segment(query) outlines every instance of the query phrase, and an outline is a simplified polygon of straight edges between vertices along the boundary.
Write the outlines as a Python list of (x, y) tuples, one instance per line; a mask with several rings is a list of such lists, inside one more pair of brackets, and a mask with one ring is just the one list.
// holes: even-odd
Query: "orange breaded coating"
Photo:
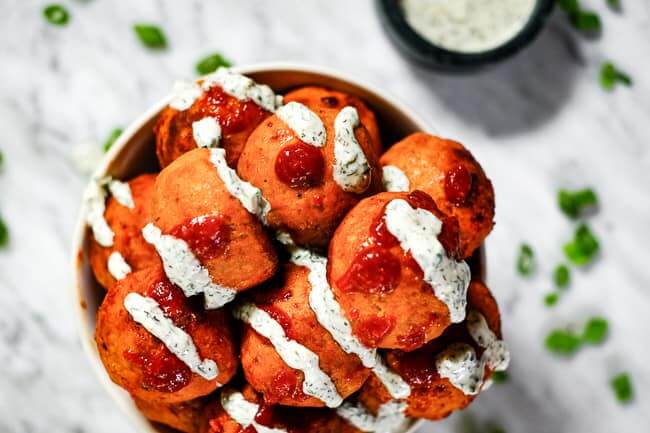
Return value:
[[(320, 325), (309, 303), (309, 297), (311, 286), (308, 280), (309, 269), (292, 264), (286, 264), (280, 276), (269, 285), (252, 294), (257, 307), (265, 311), (282, 326), (288, 338), (297, 342), (318, 355), (320, 369), (331, 378), (339, 394), (344, 398), (357, 391), (369, 376), (369, 370), (364, 368), (356, 355), (345, 353), (325, 328)], [(325, 404), (318, 399), (304, 394), (303, 389), (304, 376), (302, 372), (289, 367), (282, 359), (270, 341), (247, 326), (243, 334), (241, 353), (242, 365), (246, 379), (254, 388), (263, 395), (266, 403), (293, 406), (321, 407)]]
[(404, 252), (398, 240), (386, 229), (385, 210), (388, 203), (395, 199), (404, 199), (414, 208), (426, 209), (442, 221), (442, 231), (437, 237), (450, 258), (455, 258), (458, 244), (458, 235), (456, 221), (443, 215), (430, 197), (419, 191), (411, 193), (381, 193), (363, 200), (348, 213), (331, 240), (328, 257), (328, 279), (338, 302), (349, 320), (354, 334), (366, 345), (371, 347), (414, 350), (440, 335), (450, 323), (450, 313), (446, 304), (436, 297), (431, 286), (423, 280), (422, 270), (409, 253)]
[(493, 187), (480, 165), (461, 143), (423, 133), (414, 133), (392, 146), (380, 157), (381, 166), (393, 166), (399, 168), (408, 178), (411, 190), (422, 190), (432, 197), (442, 212), (458, 219), (460, 232), (461, 252), (462, 257), (469, 257), (481, 244), (492, 229), (495, 204)]
[(239, 291), (247, 289), (261, 283), (269, 278), (275, 273), (277, 266), (277, 256), (270, 240), (258, 219), (244, 208), (239, 200), (229, 192), (210, 159), (210, 149), (197, 149), (184, 154), (161, 172), (156, 182), (152, 207), (152, 221), (162, 232), (186, 240), (199, 260), (208, 270), (211, 277), (214, 282)]
[[(451, 325), (440, 338), (432, 341), (425, 346), (413, 352), (391, 351), (387, 354), (387, 362), (392, 369), (409, 383), (412, 392), (407, 401), (406, 416), (436, 420), (445, 418), (455, 411), (467, 407), (474, 399), (476, 395), (467, 395), (461, 390), (453, 386), (449, 380), (440, 376), (436, 367), (436, 358), (439, 353), (453, 343), (463, 343), (471, 345), (479, 356), (483, 351), (467, 332), (466, 322)], [(469, 308), (475, 309), (485, 317), (488, 326), (497, 337), (501, 338), (500, 325), (500, 317), (497, 304), (486, 286), (482, 282), (473, 281), (470, 285), (468, 294)], [(360, 399), (365, 405), (374, 411), (382, 404), (392, 399), (390, 394), (376, 377), (371, 377), (361, 390)], [(486, 366), (486, 378), (492, 373)]]
[(224, 92), (220, 86), (214, 85), (204, 92), (187, 110), (180, 111), (169, 106), (162, 111), (154, 128), (154, 132), (156, 136), (156, 151), (161, 167), (165, 167), (186, 152), (198, 148), (193, 135), (193, 123), (208, 117), (216, 119), (221, 129), (221, 137), (219, 146), (225, 149), (228, 163), (231, 167), (235, 167), (240, 154), (249, 135), (263, 120), (272, 114), (251, 101), (242, 101)]
[(287, 103), (292, 101), (299, 102), (310, 107), (319, 107), (339, 110), (347, 106), (351, 106), (357, 109), (361, 123), (367, 130), (374, 148), (377, 155), (380, 155), (382, 151), (382, 143), (379, 128), (375, 114), (367, 105), (363, 100), (355, 96), (339, 91), (323, 87), (313, 86), (306, 86), (288, 92), (284, 97), (284, 102)]
[(138, 399), (134, 399), (135, 404), (142, 414), (148, 419), (153, 422), (165, 425), (184, 433), (198, 433), (198, 424), (206, 403), (203, 398), (184, 402), (170, 404), (150, 402)]
[(156, 175), (147, 174), (136, 177), (128, 182), (135, 207), (131, 209), (121, 204), (112, 196), (107, 200), (106, 209), (104, 216), (108, 224), (114, 233), (113, 247), (103, 247), (93, 240), (89, 248), (89, 261), (96, 279), (107, 290), (111, 289), (117, 281), (108, 270), (108, 260), (112, 253), (118, 252), (134, 272), (156, 265), (160, 261), (154, 249), (143, 238), (141, 230), (145, 224), (149, 222), (151, 203)]
[(347, 212), (362, 197), (373, 194), (381, 189), (381, 172), (366, 129), (361, 125), (355, 128), (354, 134), (367, 159), (370, 168), (369, 183), (365, 189), (358, 193), (343, 190), (334, 179), (334, 166), (335, 162), (334, 147), (335, 136), (334, 121), (340, 111), (308, 106), (322, 120), (326, 133), (326, 141), (323, 148), (304, 143), (289, 126), (276, 115), (263, 122), (251, 135), (242, 153), (238, 166), (238, 172), (241, 177), (261, 189), (264, 196), (272, 206), (267, 219), (271, 228), (288, 232), (296, 243), (314, 247), (325, 247), (336, 227)]
[[(168, 281), (161, 266), (156, 266), (130, 275), (118, 282), (105, 298), (98, 312), (95, 338), (100, 357), (111, 379), (130, 393), (134, 398), (157, 403), (176, 403), (191, 400), (209, 394), (222, 384), (227, 383), (236, 371), (238, 362), (228, 313), (222, 309), (205, 311), (200, 301), (186, 298), (180, 289)], [(131, 292), (155, 300), (167, 319), (190, 336), (202, 360), (209, 359), (217, 363), (218, 376), (210, 380), (192, 372), (189, 367), (168, 349), (165, 344), (134, 319), (124, 305), (125, 299)]]

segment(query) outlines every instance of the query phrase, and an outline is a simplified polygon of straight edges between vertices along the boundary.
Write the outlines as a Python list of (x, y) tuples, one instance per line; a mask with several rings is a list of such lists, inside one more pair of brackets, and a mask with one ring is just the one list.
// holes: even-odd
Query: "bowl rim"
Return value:
[[(74, 227), (71, 249), (71, 258), (72, 284), (70, 284), (68, 293), (75, 317), (75, 323), (83, 351), (96, 377), (106, 392), (128, 418), (130, 423), (137, 431), (156, 432), (149, 421), (141, 414), (135, 416), (133, 409), (124, 397), (122, 389), (112, 382), (98, 357), (97, 349), (94, 343), (94, 327), (90, 326), (87, 317), (87, 306), (84, 301), (83, 290), (82, 269), (84, 245), (87, 240), (88, 230), (81, 205)], [(264, 62), (243, 65), (229, 68), (235, 72), (245, 74), (286, 71), (319, 75), (349, 84), (361, 89), (387, 102), (400, 112), (422, 131), (435, 132), (418, 114), (394, 96), (353, 76), (329, 68), (296, 62)], [(136, 135), (168, 105), (172, 95), (170, 93), (156, 102), (134, 119), (117, 139), (89, 178), (89, 182), (96, 178), (108, 175), (109, 168)], [(426, 421), (417, 419), (405, 433), (414, 431)]]

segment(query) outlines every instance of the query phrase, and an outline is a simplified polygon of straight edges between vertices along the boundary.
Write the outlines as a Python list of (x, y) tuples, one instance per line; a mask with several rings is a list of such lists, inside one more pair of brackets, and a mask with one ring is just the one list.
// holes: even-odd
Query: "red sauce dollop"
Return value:
[(276, 158), (275, 165), (275, 172), (279, 180), (293, 188), (305, 188), (317, 185), (322, 181), (324, 173), (325, 162), (321, 150), (314, 146), (300, 142), (282, 147)]
[(200, 114), (199, 118), (210, 116), (216, 118), (222, 130), (223, 134), (233, 134), (243, 131), (260, 123), (267, 115), (266, 111), (252, 101), (242, 101), (224, 92), (222, 88), (218, 86), (214, 86), (205, 92), (204, 96), (197, 102), (198, 110)]
[(271, 405), (261, 404), (258, 411), (255, 416), (255, 420), (258, 424), (269, 427), (272, 427), (274, 423), (274, 417), (273, 408)]
[(180, 288), (171, 283), (167, 278), (163, 278), (150, 286), (147, 291), (146, 296), (153, 298), (159, 305), (164, 314), (172, 320), (177, 326), (182, 327), (186, 326), (193, 318), (193, 314), (187, 303), (187, 299)]
[(292, 370), (291, 371), (283, 370), (276, 374), (272, 382), (272, 388), (274, 391), (272, 395), (265, 395), (266, 401), (267, 403), (272, 404), (287, 398), (299, 401), (304, 401), (307, 397), (303, 392), (301, 386), (301, 382), (297, 372)]
[(379, 343), (393, 328), (395, 324), (395, 317), (370, 317), (362, 320), (355, 329), (355, 333), (363, 344), (369, 347), (376, 347)]
[(223, 217), (216, 215), (208, 215), (200, 217), (188, 219), (171, 230), (170, 235), (183, 240), (188, 243), (189, 247), (199, 260), (204, 261), (216, 258), (223, 253), (230, 239), (230, 229)]
[(446, 199), (456, 206), (463, 206), (465, 203), (472, 186), (472, 175), (463, 165), (458, 165), (447, 171), (445, 178), (444, 188)]
[(399, 257), (395, 256), (390, 250), (377, 245), (373, 245), (362, 249), (355, 257), (351, 265), (345, 274), (338, 280), (337, 284), (341, 290), (347, 292), (354, 291), (372, 294), (379, 293), (390, 293), (398, 286), (401, 275), (401, 265)]
[(188, 384), (192, 375), (191, 370), (161, 343), (155, 351), (151, 351), (146, 354), (129, 351), (124, 352), (124, 357), (132, 363), (141, 368), (142, 372), (142, 386), (144, 389), (170, 393), (178, 391)]

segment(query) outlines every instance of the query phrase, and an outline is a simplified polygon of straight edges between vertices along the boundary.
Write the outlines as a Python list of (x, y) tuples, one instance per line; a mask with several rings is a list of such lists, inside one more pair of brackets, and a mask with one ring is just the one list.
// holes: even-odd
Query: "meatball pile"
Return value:
[(222, 68), (197, 82), (176, 84), (170, 105), (162, 111), (154, 128), (160, 172), (122, 181), (107, 177), (91, 181), (84, 198), (86, 219), (93, 235), (88, 258), (97, 281), (107, 292), (98, 311), (95, 337), (100, 357), (111, 379), (131, 394), (136, 406), (150, 420), (186, 433), (271, 432), (403, 432), (416, 417), (437, 420), (467, 406), (489, 384), (492, 373), (506, 368), (510, 357), (501, 336), (499, 309), (487, 286), (471, 271), (480, 265), (477, 250), (493, 227), (494, 197), (492, 186), (478, 162), (461, 143), (422, 133), (412, 134), (383, 150), (381, 131), (383, 122), (361, 98), (333, 89), (311, 86), (294, 89), (282, 96), (244, 76)]

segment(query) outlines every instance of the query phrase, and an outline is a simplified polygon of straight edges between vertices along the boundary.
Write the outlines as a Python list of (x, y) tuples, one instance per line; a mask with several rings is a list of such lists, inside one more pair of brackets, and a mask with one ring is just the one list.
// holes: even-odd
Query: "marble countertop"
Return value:
[[(487, 244), (490, 285), (502, 306), (504, 331), (513, 355), (509, 382), (495, 387), (479, 399), (467, 413), (424, 428), (423, 432), (454, 432), (472, 416), (482, 427), (493, 420), (510, 432), (583, 433), (642, 431), (650, 420), (650, 348), (647, 343), (650, 326), (650, 192), (650, 51), (650, 3), (639, 0), (623, 0), (623, 14), (611, 13), (603, 0), (582, 1), (602, 13), (604, 33), (600, 40), (588, 40), (573, 32), (558, 12), (534, 44), (519, 56), (483, 74), (461, 77), (443, 76), (413, 67), (397, 54), (381, 29), (371, 1), (184, 1), (62, 1), (73, 14), (68, 27), (50, 27), (40, 15), (44, 1), (4, 0), (0, 20), (0, 146), (6, 161), (0, 172), (0, 210), (11, 231), (11, 246), (0, 252), (0, 432), (130, 432), (135, 431), (100, 386), (82, 353), (69, 297), (69, 248), (85, 177), (77, 171), (70, 157), (78, 142), (99, 145), (115, 126), (125, 125), (169, 91), (173, 79), (193, 76), (197, 59), (218, 50), (238, 64), (279, 60), (299, 61), (335, 68), (388, 91), (418, 111), (441, 134), (466, 142), (492, 179), (497, 193), (497, 225)], [(554, 309), (545, 308), (541, 299), (552, 287), (550, 271), (562, 259), (561, 245), (570, 238), (574, 225), (558, 211), (555, 196), (559, 186), (578, 187), (586, 185), (595, 187), (603, 206), (589, 221), (602, 244), (602, 253), (594, 266), (573, 273), (573, 283)], [(610, 319), (610, 337), (602, 346), (584, 349), (568, 360), (547, 353), (542, 342), (550, 328), (581, 323), (595, 313)], [(171, 44), (167, 52), (146, 51), (134, 36), (130, 26), (139, 20), (161, 24)], [(634, 86), (606, 93), (598, 85), (598, 69), (604, 59), (612, 59), (634, 77)], [(529, 241), (539, 258), (538, 274), (525, 281), (515, 273), (514, 260), (520, 242)], [(607, 383), (620, 370), (630, 371), (636, 391), (636, 401), (624, 407), (617, 403)]]

